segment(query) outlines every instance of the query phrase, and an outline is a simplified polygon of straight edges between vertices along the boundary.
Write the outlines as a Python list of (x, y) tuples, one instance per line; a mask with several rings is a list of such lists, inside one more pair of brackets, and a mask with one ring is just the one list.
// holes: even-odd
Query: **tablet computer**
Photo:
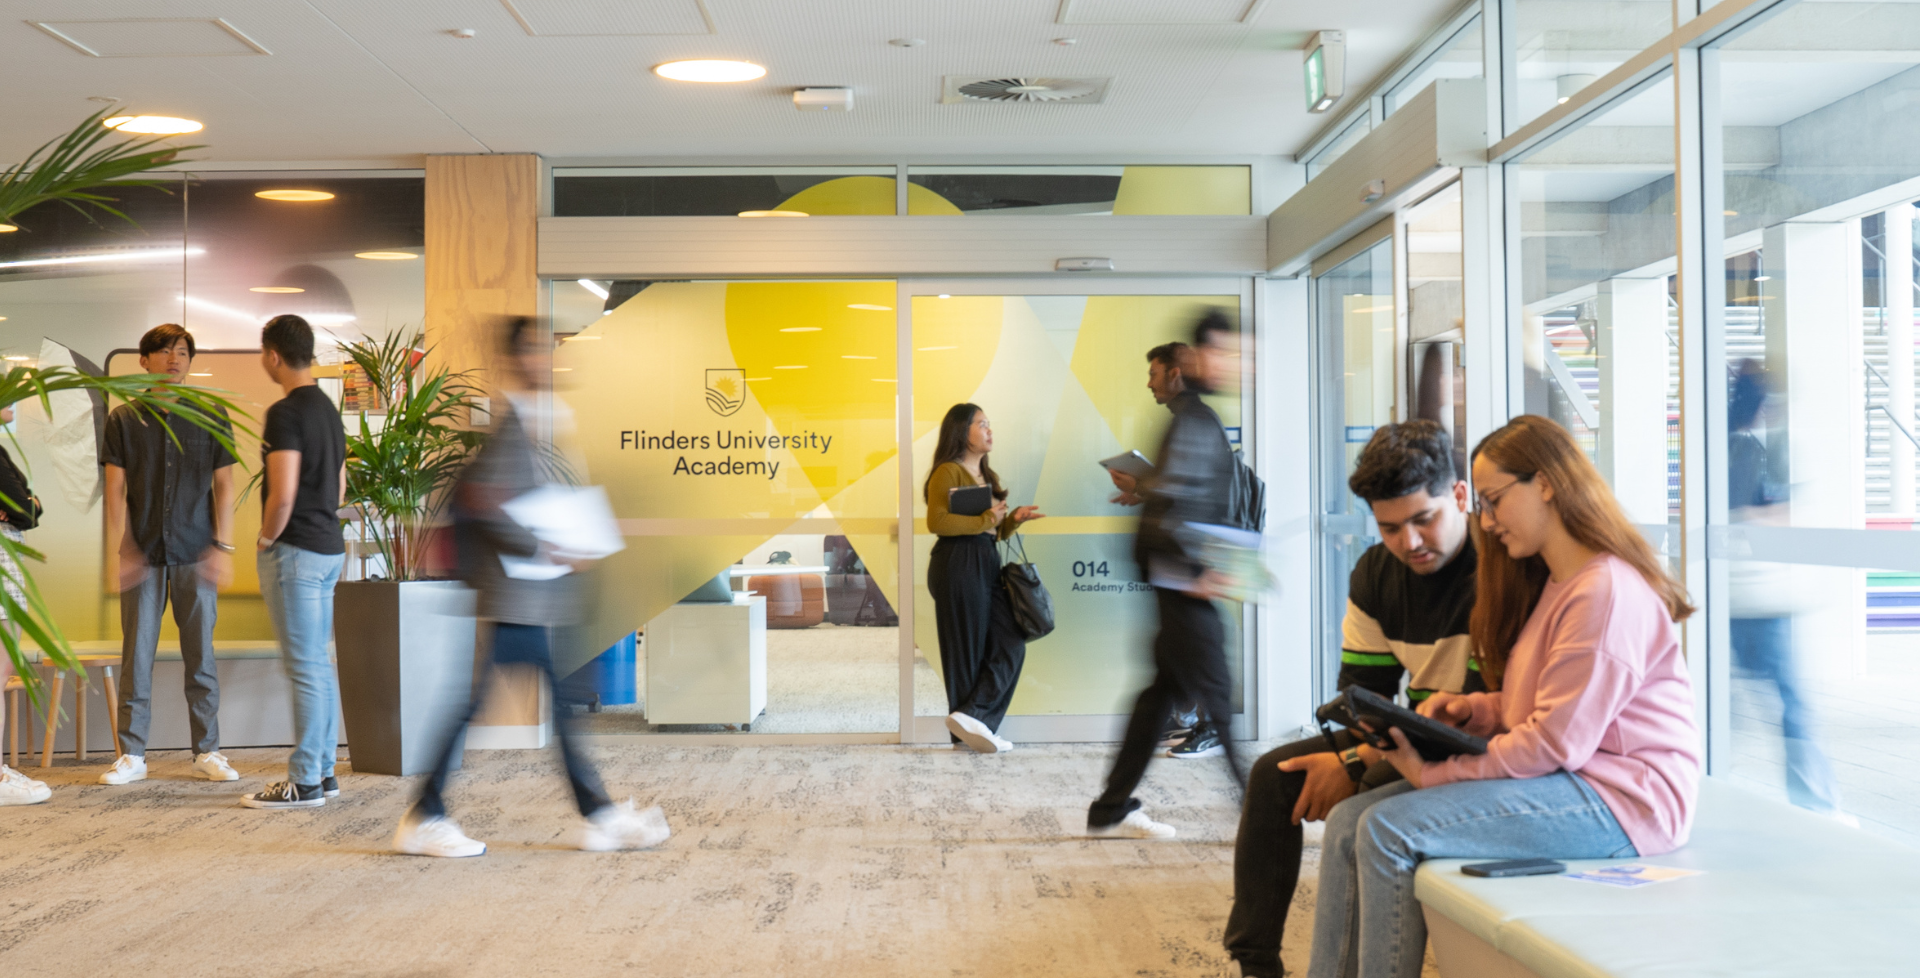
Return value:
[(1485, 739), (1400, 706), (1360, 686), (1350, 686), (1337, 697), (1317, 710), (1318, 719), (1347, 727), (1358, 737), (1377, 748), (1390, 750), (1396, 747), (1386, 732), (1389, 727), (1399, 727), (1419, 755), (1425, 760), (1436, 761), (1460, 754), (1485, 754), (1487, 743)]
[(1145, 479), (1154, 474), (1156, 468), (1139, 451), (1135, 450), (1110, 458), (1101, 460), (1099, 464), (1108, 470), (1120, 472), (1137, 480)]
[(956, 487), (949, 490), (949, 511), (955, 515), (966, 516), (978, 516), (988, 511), (994, 503), (991, 487), (983, 485)]

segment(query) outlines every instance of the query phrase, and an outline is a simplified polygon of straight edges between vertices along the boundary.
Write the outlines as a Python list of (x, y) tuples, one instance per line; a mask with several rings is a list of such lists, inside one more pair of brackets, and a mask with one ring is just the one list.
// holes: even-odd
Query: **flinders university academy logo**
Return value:
[(707, 369), (705, 394), (708, 405), (715, 414), (725, 417), (735, 413), (744, 405), (745, 387), (744, 369)]

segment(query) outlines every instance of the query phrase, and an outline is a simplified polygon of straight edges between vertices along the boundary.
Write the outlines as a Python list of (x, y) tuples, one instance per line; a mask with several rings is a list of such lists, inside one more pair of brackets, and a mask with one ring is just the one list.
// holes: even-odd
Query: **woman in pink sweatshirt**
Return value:
[(1701, 763), (1689, 677), (1673, 625), (1695, 610), (1565, 429), (1543, 416), (1520, 416), (1487, 437), (1475, 448), (1472, 472), (1478, 494), (1476, 599), (1470, 626), (1477, 661), (1493, 693), (1434, 694), (1420, 710), (1490, 739), (1485, 755), (1423, 761), (1396, 728), (1389, 733), (1401, 748), (1386, 754), (1406, 781), (1353, 796), (1329, 812), (1323, 846), (1310, 978), (1418, 978), (1427, 932), (1414, 892), (1414, 871), (1428, 858), (1598, 858), (1661, 854), (1680, 847), (1688, 837)]

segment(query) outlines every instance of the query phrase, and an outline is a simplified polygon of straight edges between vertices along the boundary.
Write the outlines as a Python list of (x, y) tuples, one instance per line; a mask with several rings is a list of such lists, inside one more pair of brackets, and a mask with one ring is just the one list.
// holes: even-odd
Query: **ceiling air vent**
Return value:
[(1106, 78), (1002, 77), (946, 76), (942, 100), (945, 103), (978, 102), (1020, 103), (1097, 103), (1102, 101), (1111, 81)]

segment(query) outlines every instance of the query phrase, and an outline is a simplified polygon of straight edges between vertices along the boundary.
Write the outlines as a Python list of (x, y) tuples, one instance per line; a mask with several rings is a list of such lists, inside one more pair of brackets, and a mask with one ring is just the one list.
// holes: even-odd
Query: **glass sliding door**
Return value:
[[(923, 489), (932, 461), (941, 417), (956, 403), (975, 403), (989, 415), (995, 439), (991, 462), (1015, 506), (1034, 504), (1047, 516), (1021, 531), (1026, 554), (1038, 567), (1054, 601), (1057, 631), (1031, 643), (1003, 734), (1015, 740), (1112, 740), (1151, 673), (1149, 645), (1156, 623), (1155, 599), (1131, 556), (1138, 509), (1112, 501), (1116, 491), (1099, 461), (1135, 449), (1153, 460), (1171, 416), (1148, 389), (1149, 351), (1165, 343), (1189, 341), (1194, 322), (1209, 308), (1223, 309), (1251, 332), (1246, 282), (1228, 281), (1204, 290), (1154, 291), (1149, 284), (1101, 284), (1138, 291), (1089, 295), (1084, 283), (913, 283), (904, 288), (910, 312), (913, 540), (915, 580), (912, 645), (915, 725), (924, 740), (946, 741), (939, 719), (949, 712), (931, 596), (925, 585), (928, 555), (937, 539), (926, 530)], [(1244, 384), (1238, 394), (1209, 396), (1236, 446), (1252, 446), (1252, 389)], [(1240, 704), (1248, 657), (1246, 611), (1228, 606), (1230, 658)], [(1077, 287), (1084, 292), (1043, 294), (1042, 288)]]
[(1318, 358), (1316, 405), (1320, 447), (1317, 511), (1321, 537), (1316, 574), (1321, 595), (1314, 685), (1318, 702), (1330, 697), (1340, 668), (1341, 630), (1350, 573), (1365, 550), (1379, 539), (1367, 506), (1349, 491), (1346, 483), (1358, 455), (1377, 427), (1396, 420), (1396, 355), (1398, 344), (1394, 281), (1394, 239), (1388, 237), (1316, 277), (1313, 292)]

